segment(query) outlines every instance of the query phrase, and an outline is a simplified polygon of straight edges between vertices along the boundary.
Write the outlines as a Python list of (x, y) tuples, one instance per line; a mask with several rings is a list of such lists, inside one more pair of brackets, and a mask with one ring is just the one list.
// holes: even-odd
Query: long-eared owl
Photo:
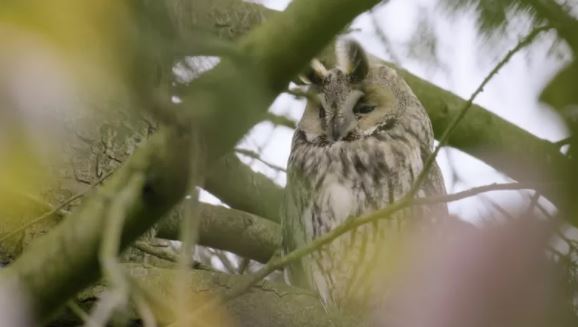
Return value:
[[(284, 251), (288, 252), (305, 245), (350, 219), (378, 210), (399, 199), (411, 189), (433, 147), (433, 134), (430, 120), (420, 102), (402, 78), (391, 67), (371, 63), (360, 45), (348, 39), (338, 46), (336, 68), (328, 70), (318, 61), (313, 66), (307, 106), (294, 134), (288, 166), (288, 183), (282, 221)], [(371, 287), (366, 281), (371, 279), (371, 266), (382, 250), (383, 240), (394, 234), (404, 220), (418, 216), (444, 214), (448, 208), (443, 205), (434, 208), (409, 209), (396, 213), (393, 218), (365, 225), (343, 235), (314, 253), (289, 267), (288, 274), (291, 283), (312, 288), (320, 294), (325, 303), (343, 307), (367, 297)], [(442, 176), (435, 164), (426, 180), (417, 192), (418, 198), (445, 192)]]

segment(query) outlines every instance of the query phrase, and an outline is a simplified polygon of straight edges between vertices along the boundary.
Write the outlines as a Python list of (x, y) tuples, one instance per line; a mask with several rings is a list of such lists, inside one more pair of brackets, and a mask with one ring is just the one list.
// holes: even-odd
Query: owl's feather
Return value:
[[(409, 87), (393, 69), (386, 66), (367, 66), (366, 72), (362, 66), (366, 56), (358, 44), (348, 44), (343, 61), (353, 63), (349, 68), (333, 68), (311, 88), (318, 93), (319, 101), (310, 101), (294, 135), (288, 167), (288, 182), (282, 222), (284, 249), (289, 252), (308, 243), (346, 221), (382, 208), (399, 199), (410, 190), (433, 146), (433, 134), (430, 121), (423, 107)], [(327, 246), (291, 266), (289, 272), (290, 282), (317, 290), (325, 302), (342, 306), (366, 296), (367, 281), (372, 278), (368, 264), (380, 255), (381, 249), (406, 220), (420, 216), (446, 215), (445, 204), (434, 207), (400, 211), (392, 219), (362, 226), (350, 233), (343, 235)], [(440, 170), (435, 166), (418, 192), (418, 197), (445, 193)]]

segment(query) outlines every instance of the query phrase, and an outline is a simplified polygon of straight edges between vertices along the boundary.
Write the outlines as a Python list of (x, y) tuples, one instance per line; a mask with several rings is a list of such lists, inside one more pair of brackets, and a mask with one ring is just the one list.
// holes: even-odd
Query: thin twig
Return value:
[(250, 265), (251, 259), (243, 257), (240, 262), (238, 267), (237, 272), (239, 275), (243, 275), (246, 272)]
[(103, 182), (115, 172), (111, 171), (103, 176), (95, 182), (89, 187), (85, 190), (72, 196), (56, 207), (38, 217), (31, 220), (19, 227), (1, 237), (0, 238), (0, 243), (1, 243), (19, 233), (23, 231), (33, 225), (57, 213), (70, 204), (75, 201), (83, 197), (88, 193), (92, 191), (95, 187)]
[(71, 311), (74, 314), (86, 325), (87, 325), (90, 319), (89, 315), (77, 304), (75, 300), (71, 300), (67, 302), (67, 306)]
[(531, 195), (530, 202), (527, 209), (524, 214), (524, 216), (529, 216), (533, 213), (535, 208), (536, 208), (541, 195), (538, 191), (537, 192), (536, 190), (532, 196)]
[(292, 95), (296, 98), (304, 98), (310, 101), (317, 102), (320, 100), (316, 97), (316, 93), (311, 90), (303, 90), (300, 88), (292, 88), (287, 90), (286, 89), (285, 93)]
[(506, 218), (510, 220), (514, 220), (514, 216), (504, 208), (500, 205), (494, 201), (486, 198), (487, 203), (496, 211)]
[[(143, 252), (148, 254), (173, 263), (178, 263), (178, 255), (171, 250), (166, 249), (152, 245), (145, 241), (138, 241), (133, 244), (134, 247)], [(195, 269), (209, 271), (215, 271), (213, 268), (209, 266), (197, 261), (192, 261), (192, 268)]]
[(178, 256), (170, 250), (168, 251), (165, 249), (154, 246), (145, 241), (136, 241), (133, 245), (134, 247), (143, 252), (148, 254), (170, 262), (177, 263), (178, 261)]
[[(503, 184), (494, 184), (478, 187), (454, 194), (423, 198), (413, 200), (407, 196), (393, 203), (387, 207), (366, 215), (350, 220), (318, 238), (306, 245), (291, 252), (285, 256), (270, 260), (267, 264), (255, 273), (247, 282), (240, 284), (220, 299), (209, 302), (197, 309), (193, 314), (197, 315), (216, 305), (222, 304), (237, 297), (259, 282), (271, 273), (284, 267), (294, 261), (298, 260), (331, 242), (338, 237), (359, 227), (359, 226), (371, 223), (380, 219), (389, 219), (395, 213), (403, 209), (413, 206), (430, 205), (455, 201), (492, 191), (515, 190), (534, 188), (532, 186), (519, 183), (507, 183)], [(180, 321), (169, 326), (177, 326)]]
[(146, 298), (137, 292), (133, 292), (133, 299), (135, 307), (141, 319), (143, 327), (156, 327), (157, 325), (156, 318), (150, 305)]
[(518, 44), (507, 53), (504, 57), (485, 78), (482, 82), (470, 97), (458, 114), (450, 123), (438, 141), (439, 142), (432, 154), (429, 155), (422, 170), (418, 176), (411, 190), (408, 194), (412, 197), (416, 194), (422, 184), (428, 176), (429, 172), (431, 169), (441, 148), (446, 145), (451, 135), (457, 126), (469, 110), (478, 94), (482, 92), (484, 88), (487, 84), (510, 59), (520, 50), (528, 45), (542, 32), (550, 29), (550, 26), (541, 26), (534, 29), (525, 37), (520, 40)]
[(292, 119), (286, 116), (282, 115), (275, 114), (267, 111), (265, 119), (267, 120), (275, 125), (288, 127), (288, 128), (292, 129), (296, 129), (297, 125), (297, 123)]
[(261, 158), (259, 154), (253, 151), (245, 149), (236, 148), (234, 151), (237, 153), (241, 154), (254, 159), (277, 171), (286, 173), (286, 169), (284, 168), (268, 162)]
[(570, 144), (571, 140), (572, 142), (572, 137), (568, 137), (563, 139), (562, 139), (553, 143), (555, 146), (560, 147)]
[(578, 253), (578, 247), (577, 249), (578, 243), (578, 242), (567, 237), (563, 232), (558, 229), (556, 232), (557, 236), (567, 244), (569, 248), (569, 253)]
[(224, 253), (220, 250), (214, 249), (211, 250), (212, 254), (216, 256), (220, 261), (221, 262), (228, 273), (232, 274), (236, 273), (236, 270)]
[(554, 216), (547, 211), (547, 210), (542, 204), (538, 203), (537, 202), (537, 207), (542, 213), (546, 218), (550, 219), (554, 219)]
[(131, 206), (140, 195), (139, 191), (145, 183), (145, 176), (141, 173), (135, 175), (128, 181), (126, 186), (119, 194), (112, 198), (106, 194), (103, 196), (102, 201), (107, 201), (106, 205), (109, 209), (106, 213), (104, 231), (99, 254), (99, 258), (103, 275), (105, 279), (109, 282), (111, 286), (109, 290), (101, 299), (91, 315), (91, 318), (96, 326), (105, 326), (114, 312), (120, 307), (126, 306), (128, 302), (130, 290), (130, 283), (118, 259), (121, 247), (121, 241), (125, 220)]
[(176, 275), (173, 285), (176, 297), (176, 310), (177, 316), (188, 313), (189, 298), (188, 286), (191, 282), (189, 278), (189, 272), (193, 263), (193, 251), (198, 241), (199, 235), (199, 226), (200, 222), (199, 215), (199, 193), (198, 188), (194, 185), (200, 185), (194, 179), (200, 175), (196, 172), (191, 172), (191, 178), (189, 181), (189, 191), (183, 203), (184, 207), (184, 211), (183, 218), (180, 223), (180, 234), (179, 238), (181, 245), (178, 253), (178, 257)]
[(487, 185), (476, 187), (463, 191), (451, 194), (435, 196), (424, 198), (416, 199), (416, 204), (423, 205), (439, 203), (443, 200), (443, 202), (452, 202), (484, 193), (495, 191), (509, 191), (516, 190), (533, 189), (537, 186), (526, 183), (521, 183), (513, 182), (511, 183), (495, 183)]

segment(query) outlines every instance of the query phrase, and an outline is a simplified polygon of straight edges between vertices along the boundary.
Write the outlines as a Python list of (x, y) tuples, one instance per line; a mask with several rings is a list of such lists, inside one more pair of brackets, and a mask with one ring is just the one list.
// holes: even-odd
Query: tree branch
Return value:
[[(223, 208), (224, 207), (201, 203), (199, 206), (199, 215), (201, 220), (199, 234), (199, 244), (222, 250), (226, 250), (237, 254), (243, 257), (249, 258), (264, 263), (268, 261), (276, 250), (280, 245), (280, 225), (260, 217), (239, 210)], [(179, 233), (179, 219), (165, 219), (158, 227), (157, 236), (163, 238), (177, 240)]]
[(218, 196), (219, 198), (230, 206), (243, 211), (252, 213), (279, 223), (279, 210), (283, 197), (283, 189), (261, 173), (254, 172), (251, 168), (244, 164), (232, 153), (226, 155), (216, 163), (207, 177), (204, 187), (208, 191)]
[(295, 121), (288, 117), (271, 113), (272, 112), (268, 112), (266, 116), (266, 119), (272, 123), (279, 126), (283, 126), (287, 127), (291, 129), (295, 129), (297, 125)]
[[(240, 326), (263, 327), (277, 326), (298, 327), (319, 326), (336, 327), (357, 326), (356, 321), (351, 317), (328, 313), (315, 294), (305, 290), (282, 284), (265, 281), (255, 285), (251, 290), (218, 310), (217, 314), (221, 317), (230, 318)], [(156, 316), (161, 318), (160, 323), (168, 322), (175, 304), (175, 295), (172, 289), (172, 282), (176, 276), (176, 272), (172, 270), (148, 267), (132, 264), (125, 264), (125, 269), (133, 280), (148, 294), (163, 294), (163, 303), (152, 300), (151, 305)], [(191, 295), (192, 302), (205, 300), (225, 294), (229, 289), (249, 278), (249, 276), (227, 274), (216, 272), (193, 270), (187, 273), (188, 285), (187, 293)], [(82, 293), (77, 300), (86, 311), (96, 300), (103, 288), (103, 284), (99, 284), (89, 290)], [(78, 320), (66, 314), (51, 323), (56, 326), (78, 326)], [(133, 313), (130, 318), (134, 320), (139, 319)], [(206, 320), (204, 325), (211, 325)]]
[[(40, 321), (44, 320), (77, 292), (96, 280), (100, 274), (98, 255), (102, 241), (106, 215), (110, 212), (105, 200), (124, 192), (134, 194), (134, 200), (127, 204), (127, 214), (123, 231), (122, 246), (124, 248), (171, 208), (180, 198), (185, 190), (189, 161), (188, 150), (188, 140), (166, 129), (151, 139), (147, 146), (137, 151), (123, 168), (118, 170), (103, 187), (86, 199), (83, 204), (54, 229), (31, 244), (22, 255), (9, 266), (0, 272), (0, 296), (7, 296), (6, 287), (15, 287), (10, 283), (15, 283), (20, 293), (30, 300), (33, 311), (29, 314)], [(126, 183), (134, 176), (141, 174), (148, 177), (144, 187), (134, 187), (134, 183)], [(175, 147), (181, 151), (171, 151)]]
[(234, 151), (239, 154), (243, 155), (256, 160), (262, 163), (268, 167), (279, 172), (286, 172), (286, 169), (284, 168), (268, 162), (261, 158), (261, 156), (257, 153), (251, 150), (246, 149), (236, 148)]

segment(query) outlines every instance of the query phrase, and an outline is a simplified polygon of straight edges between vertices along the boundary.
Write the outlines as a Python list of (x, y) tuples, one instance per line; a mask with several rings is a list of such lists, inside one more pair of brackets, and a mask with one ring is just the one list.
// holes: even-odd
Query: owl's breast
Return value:
[(398, 199), (410, 189), (414, 178), (421, 169), (422, 165), (418, 147), (406, 142), (388, 142), (375, 138), (368, 138), (353, 142), (338, 142), (322, 147), (312, 145), (306, 142), (295, 142), (289, 166), (289, 170), (299, 176), (311, 196), (307, 199), (304, 222), (311, 227), (310, 235), (314, 238), (334, 228), (342, 223), (349, 217), (356, 217), (377, 210)]

